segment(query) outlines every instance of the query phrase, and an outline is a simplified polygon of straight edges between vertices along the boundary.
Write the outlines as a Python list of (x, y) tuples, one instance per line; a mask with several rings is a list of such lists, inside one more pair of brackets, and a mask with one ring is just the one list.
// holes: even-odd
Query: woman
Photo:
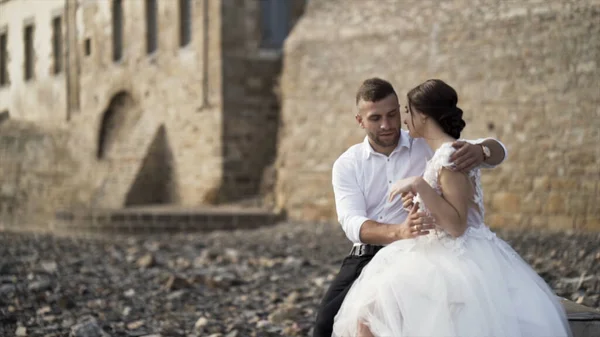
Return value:
[[(333, 335), (337, 337), (370, 336), (388, 337), (415, 336), (500, 337), (571, 336), (564, 309), (547, 284), (507, 243), (497, 237), (484, 223), (484, 210), (479, 170), (475, 169), (468, 173), (454, 172), (449, 158), (455, 150), (450, 144), (456, 140), (465, 126), (455, 90), (441, 80), (429, 80), (409, 91), (405, 122), (412, 138), (424, 138), (435, 153), (428, 163), (423, 177), (413, 177), (399, 181), (390, 189), (390, 199), (409, 192), (415, 194), (413, 212), (419, 208), (435, 219), (436, 230), (427, 235), (408, 240), (397, 241), (380, 250), (353, 285), (335, 319)], [(422, 229), (417, 225), (412, 230), (417, 232)]]

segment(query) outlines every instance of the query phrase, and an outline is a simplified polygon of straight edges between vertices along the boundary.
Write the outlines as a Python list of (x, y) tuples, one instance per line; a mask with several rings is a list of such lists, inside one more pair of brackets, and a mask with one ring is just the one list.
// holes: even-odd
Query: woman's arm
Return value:
[(412, 184), (413, 193), (418, 193), (423, 202), (434, 218), (437, 224), (454, 237), (459, 237), (464, 233), (467, 227), (467, 216), (469, 201), (473, 194), (473, 189), (468, 176), (464, 173), (442, 168), (439, 177), (439, 183), (443, 188), (443, 192), (441, 197), (423, 178), (416, 178)]

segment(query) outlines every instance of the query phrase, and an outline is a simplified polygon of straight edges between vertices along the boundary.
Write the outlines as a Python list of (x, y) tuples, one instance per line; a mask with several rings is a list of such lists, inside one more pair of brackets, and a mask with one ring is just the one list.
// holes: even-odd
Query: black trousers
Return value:
[(334, 318), (339, 310), (346, 295), (355, 280), (357, 279), (365, 265), (371, 260), (373, 256), (347, 256), (343, 261), (341, 268), (323, 298), (318, 311), (313, 334), (313, 337), (331, 337), (333, 330)]

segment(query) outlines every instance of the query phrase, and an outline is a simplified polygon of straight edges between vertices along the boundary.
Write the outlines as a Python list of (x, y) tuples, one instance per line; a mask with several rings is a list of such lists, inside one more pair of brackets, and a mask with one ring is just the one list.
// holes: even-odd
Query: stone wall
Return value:
[[(0, 113), (19, 121), (29, 120), (37, 124), (51, 125), (67, 135), (64, 141), (78, 167), (68, 182), (44, 180), (43, 184), (59, 184), (78, 201), (72, 205), (60, 204), (66, 208), (85, 206), (95, 210), (145, 204), (173, 204), (188, 206), (211, 204), (272, 193), (274, 179), (272, 167), (280, 123), (278, 87), (282, 61), (281, 48), (263, 46), (261, 21), (264, 9), (259, 1), (215, 0), (190, 0), (189, 43), (181, 45), (182, 35), (180, 1), (155, 1), (156, 22), (148, 24), (146, 1), (46, 0), (39, 7), (36, 0), (11, 0), (0, 3), (0, 33), (8, 32), (9, 83), (0, 89)], [(28, 81), (23, 80), (23, 22), (34, 24), (34, 77)], [(61, 48), (62, 72), (54, 73), (52, 20), (61, 14)], [(289, 0), (287, 25), (291, 30), (304, 11), (305, 0)], [(3, 158), (3, 167), (12, 165), (11, 159)], [(271, 5), (280, 6), (284, 1), (272, 1)], [(115, 48), (115, 41), (120, 41), (121, 47)]]
[[(60, 56), (62, 67), (60, 71), (55, 72), (55, 59), (53, 49), (53, 41), (54, 35), (52, 20), (59, 16), (64, 23), (65, 18), (64, 9), (64, 0), (47, 0), (43, 1), (29, 0), (11, 0), (0, 3), (0, 34), (7, 34), (7, 61), (8, 83), (0, 86), (0, 112), (8, 111), (13, 118), (40, 122), (46, 124), (60, 125), (66, 120), (67, 116), (66, 96), (65, 92), (66, 84), (66, 66), (64, 62), (65, 31), (61, 29), (59, 33), (63, 42), (60, 49)], [(33, 75), (31, 79), (25, 80), (24, 25), (33, 25)]]
[(77, 197), (73, 192), (73, 186), (72, 176), (77, 172), (78, 166), (68, 146), (68, 134), (63, 131), (50, 128), (42, 128), (31, 123), (8, 120), (0, 124), (0, 159), (2, 163), (0, 167), (0, 227), (19, 229), (24, 228), (45, 227), (56, 209), (69, 205), (82, 207), (83, 203), (78, 202)]
[(509, 158), (502, 166), (483, 175), (488, 224), (495, 226), (600, 229), (599, 185), (600, 169), (600, 39), (600, 4), (596, 1), (536, 1), (514, 2), (483, 0), (474, 5), (471, 1), (443, 1), (438, 4), (430, 1), (370, 1), (314, 0), (309, 3), (306, 13), (286, 43), (282, 84), (283, 101), (281, 138), (277, 161), (277, 202), (292, 218), (334, 220), (335, 216), (331, 183), (331, 167), (335, 159), (351, 145), (361, 141), (364, 136), (354, 121), (354, 95), (361, 81), (367, 77), (378, 76), (391, 80), (400, 94), (402, 104), (407, 90), (429, 78), (442, 78), (456, 88), (468, 124), (463, 135), (466, 139), (493, 135), (508, 146)]
[[(269, 183), (263, 181), (263, 176), (271, 174), (269, 166), (273, 164), (276, 153), (277, 136), (280, 125), (280, 102), (277, 94), (282, 63), (282, 54), (279, 48), (267, 48), (261, 44), (263, 31), (261, 24), (261, 1), (223, 0), (223, 20), (228, 24), (223, 26), (222, 35), (223, 51), (223, 183), (219, 199), (223, 202), (255, 196), (261, 193), (261, 186)], [(290, 31), (303, 13), (305, 0), (289, 0), (288, 15)]]
[[(49, 125), (63, 136), (59, 148), (65, 147), (78, 169), (70, 172), (68, 181), (53, 173), (60, 168), (42, 166), (22, 166), (31, 176), (32, 184), (51, 189), (59, 188), (71, 197), (72, 203), (47, 203), (44, 207), (56, 211), (63, 207), (118, 208), (143, 202), (175, 203), (185, 206), (202, 204), (212, 201), (220, 186), (222, 173), (221, 10), (221, 1), (190, 1), (190, 42), (184, 46), (180, 46), (179, 1), (157, 1), (156, 50), (148, 54), (147, 46), (145, 1), (122, 1), (122, 57), (116, 61), (113, 56), (113, 1), (61, 0), (36, 1), (32, 0), (13, 0), (0, 4), (0, 33), (8, 31), (9, 83), (0, 89), (0, 112), (17, 121), (30, 120), (39, 127)], [(34, 77), (28, 81), (23, 80), (23, 22), (34, 24)], [(61, 28), (63, 35), (64, 63), (62, 72), (54, 75), (52, 47), (52, 17), (63, 14)], [(34, 198), (26, 198), (14, 203), (23, 215), (34, 208), (43, 207)], [(21, 167), (19, 158), (8, 154), (2, 157), (2, 170), (14, 171), (12, 167)], [(49, 136), (30, 137), (24, 133), (15, 136), (20, 142), (46, 145)], [(149, 190), (168, 191), (166, 195), (147, 200), (140, 196)], [(167, 178), (155, 163), (169, 157)], [(29, 194), (28, 185), (20, 184), (15, 193)], [(55, 165), (71, 165), (56, 158)], [(141, 180), (147, 180), (151, 187), (146, 186)]]
[[(80, 1), (77, 18), (79, 48), (81, 107), (79, 114), (74, 114), (69, 128), (75, 133), (81, 148), (81, 160), (86, 171), (90, 172), (95, 185), (89, 197), (93, 207), (123, 207), (126, 203), (127, 195), (138, 174), (147, 175), (148, 171), (142, 167), (153, 140), (158, 132), (164, 132), (168, 140), (168, 152), (172, 154), (169, 202), (185, 205), (203, 204), (219, 188), (222, 170), (221, 149), (221, 105), (221, 1), (209, 1), (206, 8), (203, 1), (191, 1), (191, 43), (180, 46), (179, 1), (157, 1), (156, 50), (148, 53), (147, 42), (145, 1), (122, 1), (122, 56), (116, 61), (113, 52), (113, 8), (110, 1)], [(128, 103), (113, 124), (103, 127), (106, 114), (112, 112), (111, 103), (119, 94), (128, 97)], [(97, 153), (103, 136), (109, 139), (111, 135), (102, 132), (113, 133), (116, 138), (107, 157), (98, 159)]]

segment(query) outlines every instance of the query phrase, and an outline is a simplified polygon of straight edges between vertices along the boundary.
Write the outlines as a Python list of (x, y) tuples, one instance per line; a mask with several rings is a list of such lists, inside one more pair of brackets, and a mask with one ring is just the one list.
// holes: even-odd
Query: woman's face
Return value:
[(404, 124), (408, 127), (409, 135), (413, 138), (418, 138), (423, 137), (424, 122), (424, 118), (423, 114), (416, 110), (410, 107), (410, 103), (404, 107)]

